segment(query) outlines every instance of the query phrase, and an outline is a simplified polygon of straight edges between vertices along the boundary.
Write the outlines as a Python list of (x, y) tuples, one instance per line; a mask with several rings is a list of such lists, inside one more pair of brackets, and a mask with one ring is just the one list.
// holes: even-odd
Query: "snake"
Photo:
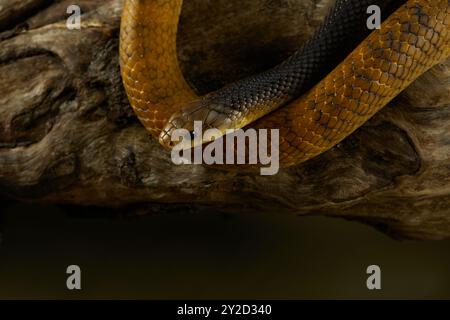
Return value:
[[(143, 125), (169, 151), (174, 145), (170, 138), (174, 130), (181, 129), (192, 131), (194, 121), (202, 121), (204, 128), (218, 128), (224, 135), (227, 129), (252, 128), (257, 129), (279, 129), (279, 160), (281, 166), (287, 167), (299, 164), (315, 157), (334, 147), (359, 128), (429, 69), (445, 60), (450, 54), (450, 0), (337, 0), (323, 23), (316, 31), (310, 40), (305, 43), (289, 58), (273, 68), (243, 79), (201, 97), (186, 81), (180, 68), (177, 53), (177, 35), (183, 0), (125, 0), (121, 21), (119, 53), (122, 79), (130, 104)], [(379, 28), (371, 30), (366, 26), (369, 5), (377, 5), (384, 14), (383, 21)]]

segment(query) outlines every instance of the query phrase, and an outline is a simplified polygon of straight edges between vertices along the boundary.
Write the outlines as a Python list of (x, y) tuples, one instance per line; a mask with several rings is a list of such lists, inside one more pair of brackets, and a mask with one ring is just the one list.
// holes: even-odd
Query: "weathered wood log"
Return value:
[[(118, 36), (122, 1), (77, 1), (83, 11), (81, 30), (67, 30), (66, 25), (66, 9), (73, 1), (18, 0), (1, 0), (0, 5), (0, 194), (22, 200), (67, 204), (118, 207), (130, 206), (141, 211), (157, 211), (184, 204), (191, 209), (209, 207), (213, 210), (240, 212), (245, 211), (267, 211), (292, 213), (300, 215), (317, 214), (354, 219), (375, 225), (398, 236), (421, 239), (438, 239), (450, 236), (450, 60), (428, 72), (361, 129), (332, 150), (302, 165), (281, 171), (277, 176), (265, 177), (248, 173), (231, 173), (201, 166), (174, 166), (169, 156), (137, 121), (127, 101), (120, 79), (118, 59)], [(331, 0), (314, 1), (272, 0), (190, 0), (184, 5), (179, 37), (179, 55), (184, 73), (199, 93), (205, 93), (232, 81), (269, 67), (284, 59), (304, 42), (322, 19)]]

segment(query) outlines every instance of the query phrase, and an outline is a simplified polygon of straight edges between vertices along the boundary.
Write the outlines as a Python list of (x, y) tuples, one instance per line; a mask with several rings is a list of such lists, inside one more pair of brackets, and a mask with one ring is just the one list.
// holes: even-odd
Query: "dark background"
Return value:
[[(238, 213), (231, 215), (209, 212), (195, 214), (182, 212), (166, 215), (135, 216), (111, 211), (79, 208), (43, 207), (21, 204), (9, 204), (0, 215), (0, 227), (2, 238), (0, 246), (0, 298), (156, 298), (160, 299), (231, 298), (289, 298), (450, 298), (450, 240), (430, 242), (396, 241), (368, 226), (354, 222), (321, 217), (300, 217), (278, 214), (254, 214)], [(66, 267), (77, 263), (82, 269), (82, 292), (71, 292), (66, 289)], [(375, 292), (366, 289), (366, 267), (376, 263), (382, 267), (382, 290)]]

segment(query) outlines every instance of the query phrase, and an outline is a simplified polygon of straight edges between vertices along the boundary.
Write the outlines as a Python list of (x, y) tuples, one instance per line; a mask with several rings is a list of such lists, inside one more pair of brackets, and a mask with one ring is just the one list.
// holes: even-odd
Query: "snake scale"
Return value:
[[(171, 148), (170, 134), (177, 128), (192, 130), (194, 120), (202, 120), (205, 127), (214, 127), (223, 130), (248, 126), (257, 129), (280, 129), (280, 164), (285, 167), (301, 163), (318, 155), (331, 148), (347, 137), (387, 104), (423, 73), (450, 55), (450, 0), (444, 0), (337, 0), (328, 17), (312, 38), (291, 57), (273, 69), (237, 82), (203, 97), (198, 97), (186, 82), (178, 65), (176, 42), (178, 23), (183, 0), (126, 0), (121, 24), (120, 51), (122, 79), (131, 105), (145, 127), (167, 148)], [(370, 32), (366, 26), (367, 6), (377, 4), (387, 16), (380, 29)]]

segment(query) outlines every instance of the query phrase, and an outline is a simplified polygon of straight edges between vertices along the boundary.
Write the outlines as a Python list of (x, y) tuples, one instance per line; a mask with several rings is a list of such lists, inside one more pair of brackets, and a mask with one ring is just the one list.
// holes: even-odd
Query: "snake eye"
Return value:
[(193, 131), (191, 131), (189, 132), (191, 140), (194, 140), (195, 138), (195, 132)]

